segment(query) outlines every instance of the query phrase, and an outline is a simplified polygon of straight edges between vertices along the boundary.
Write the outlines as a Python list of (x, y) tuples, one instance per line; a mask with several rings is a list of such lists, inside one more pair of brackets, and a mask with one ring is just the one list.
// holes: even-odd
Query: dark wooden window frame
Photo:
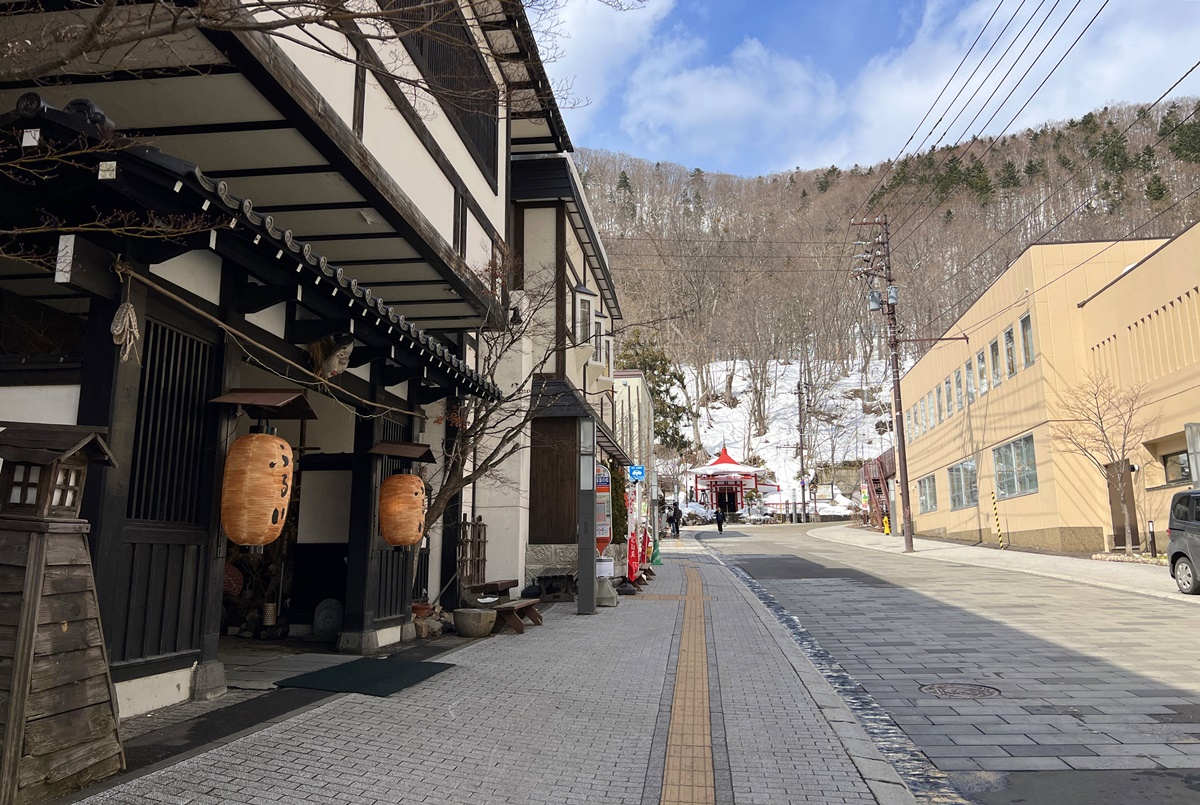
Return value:
[[(427, 82), (431, 91), (484, 176), (494, 184), (499, 180), (500, 93), (494, 77), (480, 54), (469, 25), (456, 4), (446, 0), (446, 12), (432, 5), (429, 0), (386, 0), (385, 7), (394, 8), (414, 7), (410, 15), (400, 15), (393, 22), (410, 57)], [(438, 49), (435, 36), (411, 29), (424, 26), (437, 27), (448, 37), (460, 39), (457, 43)], [(447, 102), (439, 96), (439, 90), (461, 93), (455, 102)], [(456, 61), (456, 67), (465, 68), (462, 74), (446, 73), (447, 63)], [(447, 77), (459, 79), (460, 86), (448, 86)], [(470, 57), (457, 59), (447, 54), (470, 53)], [(478, 103), (465, 93), (481, 95)], [(469, 81), (476, 86), (465, 86)]]

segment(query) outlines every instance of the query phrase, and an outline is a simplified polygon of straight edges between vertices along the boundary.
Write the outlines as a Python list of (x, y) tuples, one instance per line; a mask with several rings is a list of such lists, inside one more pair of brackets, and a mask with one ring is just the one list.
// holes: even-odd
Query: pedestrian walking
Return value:
[(669, 515), (669, 520), (671, 527), (672, 536), (677, 539), (680, 538), (680, 528), (682, 517), (682, 513), (677, 504), (675, 502)]
[(719, 533), (723, 533), (723, 527), (726, 517), (725, 513), (722, 509), (718, 507), (715, 513), (715, 520), (717, 527)]

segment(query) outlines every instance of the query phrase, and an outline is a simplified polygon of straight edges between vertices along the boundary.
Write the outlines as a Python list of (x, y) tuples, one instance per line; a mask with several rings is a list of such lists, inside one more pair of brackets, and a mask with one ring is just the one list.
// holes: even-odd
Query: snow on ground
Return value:
[[(735, 460), (747, 462), (751, 455), (761, 456), (782, 488), (780, 495), (783, 500), (795, 500), (800, 463), (796, 448), (798, 404), (796, 390), (800, 372), (800, 363), (777, 363), (771, 372), (775, 379), (769, 395), (767, 433), (757, 436), (753, 433), (748, 395), (749, 384), (743, 362), (735, 367), (734, 395), (739, 401), (735, 407), (729, 407), (718, 401), (702, 412), (699, 425), (702, 444), (710, 456), (715, 456), (724, 444)], [(873, 458), (893, 445), (891, 431), (881, 436), (876, 429), (876, 423), (890, 418), (890, 377), (885, 361), (873, 361), (863, 376), (856, 372), (837, 378), (824, 390), (818, 387), (809, 406), (812, 412), (808, 418), (806, 471), (811, 479), (814, 464)], [(858, 490), (840, 490), (852, 497), (834, 500), (828, 514), (848, 513)], [(712, 365), (712, 377), (723, 380), (730, 365), (726, 362)]]

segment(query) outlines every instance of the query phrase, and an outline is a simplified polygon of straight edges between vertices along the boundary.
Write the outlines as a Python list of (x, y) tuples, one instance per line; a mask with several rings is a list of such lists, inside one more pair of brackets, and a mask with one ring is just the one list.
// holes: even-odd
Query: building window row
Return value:
[(1031, 313), (1025, 313), (1016, 324), (1006, 328), (1000, 336), (954, 371), (906, 412), (906, 441), (912, 442), (983, 396), (1017, 374), (1020, 369), (1032, 366), (1036, 358)]
[[(993, 457), (997, 498), (1004, 499), (1038, 492), (1036, 459), (1032, 435), (1027, 435), (993, 449)], [(976, 507), (979, 502), (978, 477), (976, 460), (971, 458), (947, 468), (947, 477), (950, 494), (950, 509), (955, 510)], [(917, 480), (920, 514), (937, 511), (936, 475), (930, 475)]]

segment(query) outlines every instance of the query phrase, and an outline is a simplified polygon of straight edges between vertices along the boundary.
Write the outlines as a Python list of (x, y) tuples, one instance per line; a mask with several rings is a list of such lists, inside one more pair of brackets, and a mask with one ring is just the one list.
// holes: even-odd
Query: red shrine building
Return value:
[(767, 468), (743, 464), (734, 460), (723, 445), (718, 456), (709, 464), (689, 469), (688, 473), (691, 479), (693, 500), (703, 506), (731, 513), (742, 510), (746, 506), (749, 493), (756, 492), (764, 496), (779, 491), (779, 485), (761, 480), (759, 476), (768, 472)]

